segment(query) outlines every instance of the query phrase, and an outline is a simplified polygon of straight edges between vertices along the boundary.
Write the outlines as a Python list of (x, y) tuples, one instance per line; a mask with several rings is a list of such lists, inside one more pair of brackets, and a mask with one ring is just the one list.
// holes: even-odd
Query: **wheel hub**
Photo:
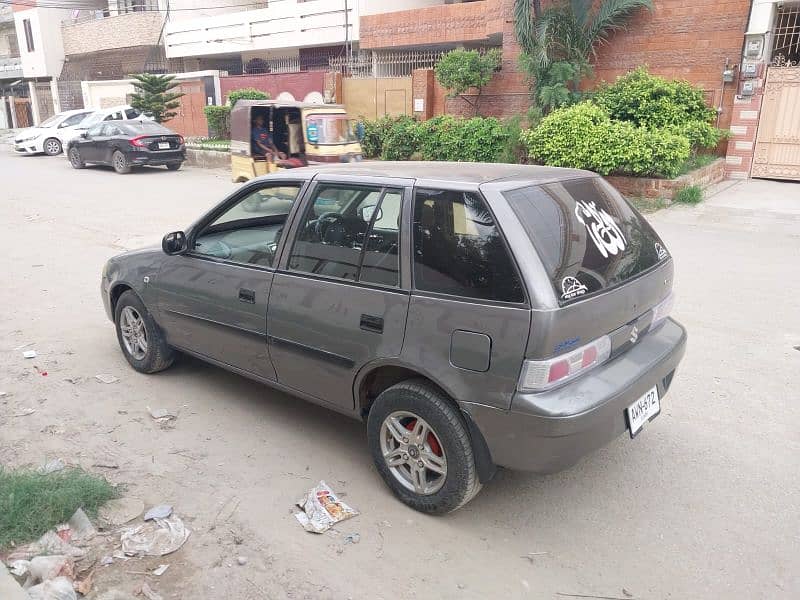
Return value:
[(417, 415), (407, 411), (398, 411), (387, 416), (381, 427), (380, 439), (381, 451), (391, 474), (399, 483), (412, 492), (422, 495), (430, 495), (439, 491), (444, 484), (447, 474), (447, 461), (437, 434), (429, 424)]
[(136, 360), (143, 360), (146, 354), (148, 346), (146, 329), (141, 315), (131, 306), (126, 306), (122, 311), (120, 315), (120, 330), (126, 351)]

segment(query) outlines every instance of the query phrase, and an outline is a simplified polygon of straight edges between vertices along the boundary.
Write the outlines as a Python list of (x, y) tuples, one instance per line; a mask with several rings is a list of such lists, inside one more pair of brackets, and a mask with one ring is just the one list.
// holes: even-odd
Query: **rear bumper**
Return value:
[(663, 400), (678, 365), (684, 354), (687, 336), (684, 327), (669, 318), (663, 326), (643, 337), (636, 347), (574, 382), (556, 390), (537, 394), (516, 394), (508, 411), (477, 404), (462, 403), (463, 409), (467, 411), (485, 438), (494, 463), (507, 468), (545, 473), (557, 472), (575, 464), (584, 456), (604, 446), (627, 431), (625, 409), (654, 386), (658, 386), (659, 398)]
[(142, 151), (129, 152), (128, 156), (129, 162), (133, 165), (163, 165), (182, 162), (185, 161), (185, 150), (163, 151), (156, 151), (144, 150)]

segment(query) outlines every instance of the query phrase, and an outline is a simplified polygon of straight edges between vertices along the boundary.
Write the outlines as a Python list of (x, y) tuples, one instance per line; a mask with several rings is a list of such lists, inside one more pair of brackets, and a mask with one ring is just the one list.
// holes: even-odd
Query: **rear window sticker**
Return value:
[(668, 257), (668, 253), (666, 249), (658, 242), (654, 242), (654, 246), (659, 260), (663, 260)]
[(575, 211), (576, 217), (586, 228), (595, 245), (603, 257), (607, 258), (611, 255), (616, 255), (621, 251), (625, 251), (626, 241), (622, 231), (610, 215), (605, 210), (597, 208), (595, 202), (577, 201)]
[(562, 293), (561, 299), (568, 300), (585, 294), (588, 290), (587, 286), (583, 284), (576, 278), (571, 276), (567, 276), (561, 281)]

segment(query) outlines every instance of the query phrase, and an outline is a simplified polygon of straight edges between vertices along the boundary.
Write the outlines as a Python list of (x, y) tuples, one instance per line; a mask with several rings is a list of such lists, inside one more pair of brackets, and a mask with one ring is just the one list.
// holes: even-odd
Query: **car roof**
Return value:
[(428, 182), (439, 182), (451, 184), (462, 184), (474, 187), (485, 183), (496, 182), (508, 183), (510, 188), (515, 184), (533, 184), (584, 177), (594, 177), (594, 173), (582, 170), (543, 166), (494, 163), (450, 162), (433, 161), (429, 162), (404, 161), (400, 162), (382, 161), (365, 161), (363, 162), (328, 165), (318, 165), (296, 169), (286, 170), (286, 174), (350, 176), (406, 178)]
[(141, 121), (133, 119), (135, 120), (112, 121), (108, 121), (108, 123), (112, 123), (127, 132), (142, 132), (154, 135), (175, 135), (175, 132), (160, 124), (153, 121)]

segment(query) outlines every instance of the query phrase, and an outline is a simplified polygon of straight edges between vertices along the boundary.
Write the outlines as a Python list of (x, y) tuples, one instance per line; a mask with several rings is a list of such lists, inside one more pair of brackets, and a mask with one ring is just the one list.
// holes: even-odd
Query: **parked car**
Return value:
[(658, 414), (684, 351), (687, 332), (671, 318), (673, 262), (664, 244), (644, 218), (601, 178), (587, 171), (517, 165), (407, 162), (341, 165), (290, 170), (251, 180), (185, 230), (166, 234), (160, 247), (126, 253), (110, 259), (102, 272), (102, 299), (126, 359), (137, 372), (154, 373), (170, 366), (178, 350), (366, 422), (369, 450), (379, 473), (396, 495), (410, 507), (430, 513), (447, 513), (467, 503), (494, 474), (496, 465), (545, 473), (561, 470), (627, 431), (632, 438)]
[(88, 164), (111, 165), (117, 173), (124, 174), (129, 173), (133, 167), (165, 165), (169, 170), (178, 170), (185, 159), (185, 147), (183, 137), (157, 123), (150, 121), (102, 121), (68, 143), (67, 152), (70, 163), (75, 169), (82, 169)]
[(120, 105), (112, 107), (93, 111), (85, 120), (71, 127), (61, 130), (58, 136), (64, 148), (67, 146), (68, 142), (77, 137), (83, 132), (97, 124), (104, 121), (152, 121), (152, 119), (129, 105)]
[(79, 124), (90, 115), (93, 111), (80, 109), (62, 112), (55, 115), (42, 122), (39, 126), (26, 128), (22, 130), (15, 136), (14, 149), (18, 154), (38, 154), (57, 155), (62, 152), (62, 143), (59, 135)]

